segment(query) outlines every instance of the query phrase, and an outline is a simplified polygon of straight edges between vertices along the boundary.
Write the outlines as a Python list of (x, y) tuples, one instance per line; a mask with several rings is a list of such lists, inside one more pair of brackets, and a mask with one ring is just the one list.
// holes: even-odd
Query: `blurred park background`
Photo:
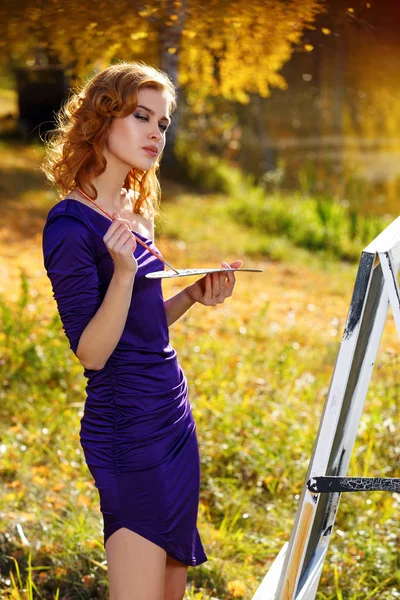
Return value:
[[(250, 599), (290, 533), (344, 328), (361, 250), (397, 216), (400, 185), (400, 81), (397, 75), (400, 53), (400, 4), (395, 0), (201, 0), (162, 1), (3, 0), (0, 9), (0, 468), (0, 590), (4, 598), (107, 598), (106, 565), (97, 492), (84, 462), (77, 435), (86, 392), (81, 366), (68, 348), (42, 262), (41, 236), (46, 214), (58, 199), (40, 171), (45, 133), (54, 127), (54, 114), (72, 91), (98, 70), (120, 60), (145, 62), (165, 70), (178, 88), (178, 102), (160, 171), (163, 202), (155, 237), (162, 252), (178, 267), (213, 266), (222, 260), (242, 258), (247, 266), (262, 267), (265, 273), (239, 275), (233, 299), (213, 309), (196, 306), (171, 327), (171, 338), (189, 381), (191, 402), (197, 423), (202, 465), (202, 486), (198, 527), (210, 561), (189, 571), (187, 600)], [(375, 492), (366, 497), (342, 498), (317, 600), (371, 600), (400, 598), (400, 495)], [(352, 458), (350, 475), (399, 476), (399, 344), (390, 314)], [(166, 281), (163, 290), (167, 298), (188, 282)]]

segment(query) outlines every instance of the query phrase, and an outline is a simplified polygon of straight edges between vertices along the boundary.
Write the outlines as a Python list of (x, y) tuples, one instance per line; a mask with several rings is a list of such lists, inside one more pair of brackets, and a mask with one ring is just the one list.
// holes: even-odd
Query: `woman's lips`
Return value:
[(146, 148), (143, 148), (143, 149), (146, 153), (152, 157), (153, 157), (157, 156), (157, 152)]

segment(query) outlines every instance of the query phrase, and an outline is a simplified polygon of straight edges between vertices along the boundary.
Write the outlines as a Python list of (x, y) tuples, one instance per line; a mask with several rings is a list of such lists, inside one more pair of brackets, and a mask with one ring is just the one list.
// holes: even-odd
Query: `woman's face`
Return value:
[[(168, 102), (167, 97), (163, 91), (150, 88), (141, 88), (138, 93), (138, 105), (134, 113), (123, 118), (114, 118), (111, 125), (104, 154), (109, 162), (110, 155), (122, 163), (126, 164), (129, 170), (133, 167), (145, 171), (151, 168), (164, 148), (166, 139), (166, 129), (169, 123), (168, 112)], [(155, 153), (144, 150), (147, 147), (154, 147)]]

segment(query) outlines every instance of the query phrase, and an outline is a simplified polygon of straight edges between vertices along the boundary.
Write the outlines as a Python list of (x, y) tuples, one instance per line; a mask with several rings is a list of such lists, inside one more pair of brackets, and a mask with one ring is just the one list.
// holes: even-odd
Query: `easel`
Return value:
[(325, 405), (290, 540), (283, 547), (251, 600), (314, 600), (316, 595), (322, 570), (342, 492), (358, 492), (372, 490), (400, 491), (400, 479), (380, 478), (354, 478), (346, 476), (372, 373), (388, 312), (391, 305), (397, 332), (400, 339), (400, 292), (397, 279), (400, 263), (400, 216), (362, 251), (349, 311)]

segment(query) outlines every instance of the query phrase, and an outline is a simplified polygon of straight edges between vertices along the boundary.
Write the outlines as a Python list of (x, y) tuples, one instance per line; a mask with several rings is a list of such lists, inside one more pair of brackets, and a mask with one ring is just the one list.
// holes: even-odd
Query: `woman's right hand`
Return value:
[(103, 240), (114, 262), (115, 271), (123, 275), (127, 275), (134, 276), (138, 269), (138, 265), (133, 253), (137, 245), (134, 235), (130, 229), (130, 224), (128, 220), (120, 218), (119, 213), (112, 213), (114, 220), (103, 238)]

